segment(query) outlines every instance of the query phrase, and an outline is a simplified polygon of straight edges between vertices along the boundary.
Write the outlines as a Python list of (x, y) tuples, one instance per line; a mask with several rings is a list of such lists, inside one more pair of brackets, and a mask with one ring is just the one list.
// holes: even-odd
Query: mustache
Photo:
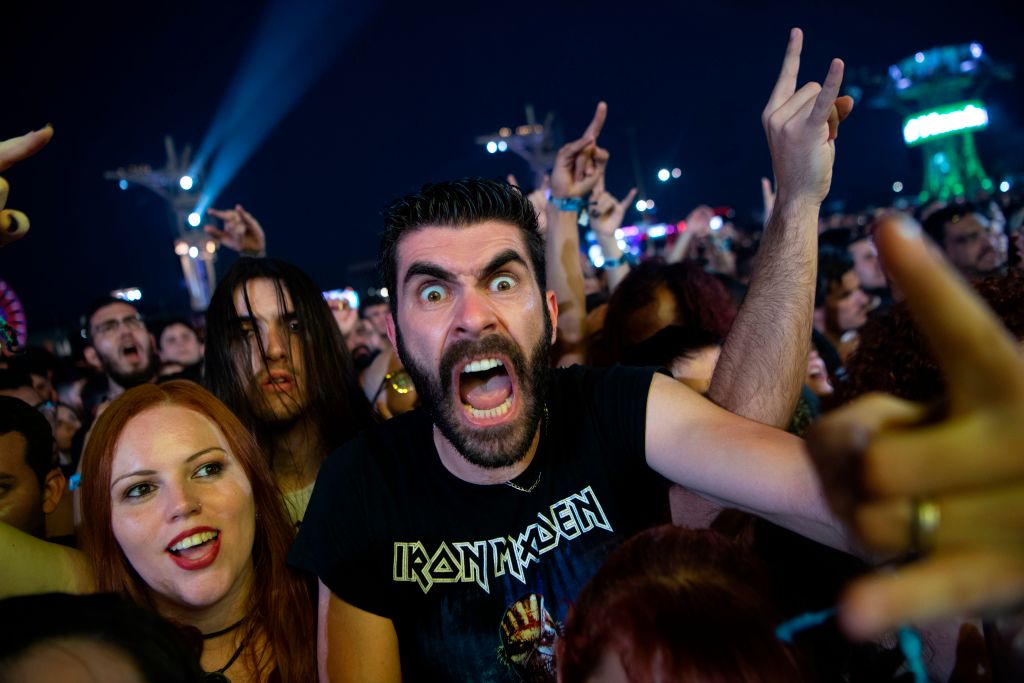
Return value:
[(491, 335), (478, 340), (463, 340), (456, 342), (445, 351), (442, 355), (439, 366), (442, 389), (446, 393), (450, 392), (451, 388), (454, 367), (464, 359), (476, 356), (497, 355), (504, 355), (512, 362), (513, 368), (517, 376), (522, 377), (526, 374), (526, 360), (519, 348), (510, 339), (497, 335)]

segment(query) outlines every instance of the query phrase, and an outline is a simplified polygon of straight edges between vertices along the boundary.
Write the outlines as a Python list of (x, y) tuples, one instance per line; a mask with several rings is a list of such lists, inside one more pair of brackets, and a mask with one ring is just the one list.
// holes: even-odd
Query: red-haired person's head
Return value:
[(312, 604), (304, 581), (286, 566), (286, 556), (294, 535), (274, 479), (253, 437), (223, 403), (200, 386), (183, 380), (158, 385), (146, 384), (129, 390), (112, 402), (95, 423), (82, 458), (82, 543), (91, 561), (100, 591), (119, 592), (177, 622), (210, 633), (244, 620), (233, 636), (239, 646), (248, 638), (242, 654), (245, 666), (258, 681), (273, 675), (280, 680), (315, 680), (315, 660)]
[(569, 615), (558, 648), (557, 659), (560, 683), (577, 683), (605, 681), (700, 683), (790, 683), (805, 679), (787, 647), (775, 637), (774, 629), (778, 622), (770, 601), (770, 589), (763, 569), (745, 547), (715, 532), (663, 525), (638, 534), (616, 549), (583, 589)]

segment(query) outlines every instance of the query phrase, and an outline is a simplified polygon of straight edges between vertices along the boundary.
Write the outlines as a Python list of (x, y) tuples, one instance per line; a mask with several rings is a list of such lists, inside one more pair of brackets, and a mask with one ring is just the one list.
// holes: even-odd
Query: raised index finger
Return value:
[(790, 31), (790, 36), (779, 77), (771, 94), (767, 107), (768, 112), (776, 110), (793, 95), (796, 89), (797, 78), (799, 70), (803, 36), (801, 29), (794, 28)]
[(591, 139), (596, 141), (603, 127), (607, 114), (607, 104), (603, 101), (598, 103), (593, 119), (588, 126), (582, 137)]
[(978, 296), (942, 258), (932, 253), (917, 224), (907, 217), (893, 217), (881, 223), (876, 232), (876, 240), (886, 268), (905, 295), (907, 305), (924, 334), (947, 378), (953, 413), (957, 414), (979, 404), (991, 404), (1024, 397), (1024, 366), (1016, 343), (993, 313)]

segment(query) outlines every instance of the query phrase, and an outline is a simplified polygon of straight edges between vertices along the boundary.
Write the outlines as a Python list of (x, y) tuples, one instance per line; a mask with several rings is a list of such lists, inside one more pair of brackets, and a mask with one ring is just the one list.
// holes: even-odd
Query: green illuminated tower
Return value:
[(889, 68), (889, 79), (883, 99), (904, 114), (904, 140), (908, 146), (921, 148), (924, 164), (923, 185), (919, 198), (922, 202), (934, 199), (944, 201), (963, 196), (972, 197), (979, 193), (992, 191), (993, 185), (978, 157), (973, 136), (974, 132), (986, 128), (989, 122), (988, 111), (979, 97), (982, 90), (995, 78), (1010, 79), (1010, 69), (992, 62), (978, 42), (933, 48), (906, 58)]

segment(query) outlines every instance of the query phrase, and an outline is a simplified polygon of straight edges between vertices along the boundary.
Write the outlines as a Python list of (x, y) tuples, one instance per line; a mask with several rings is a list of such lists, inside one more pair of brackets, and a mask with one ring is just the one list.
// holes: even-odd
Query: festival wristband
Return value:
[(559, 198), (553, 197), (548, 201), (561, 211), (579, 212), (584, 207), (584, 200), (578, 197), (568, 198)]

